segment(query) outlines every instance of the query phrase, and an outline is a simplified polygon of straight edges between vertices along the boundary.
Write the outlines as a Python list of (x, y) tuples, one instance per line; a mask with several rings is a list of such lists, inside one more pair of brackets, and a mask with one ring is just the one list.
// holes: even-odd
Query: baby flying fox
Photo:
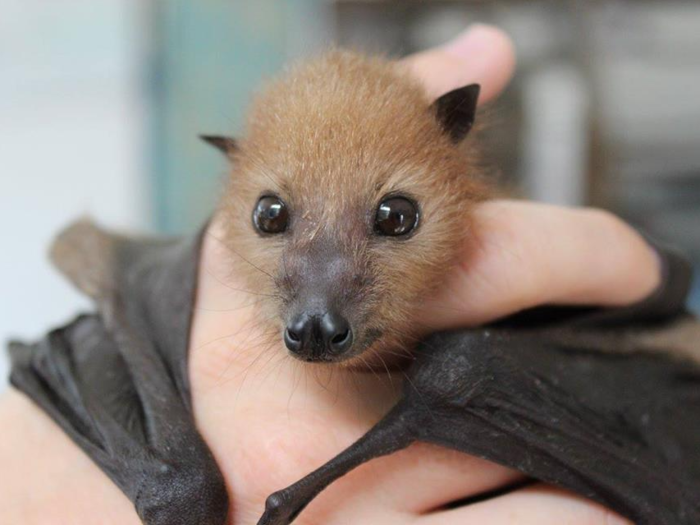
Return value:
[(267, 87), (255, 100), (244, 137), (236, 140), (217, 136), (202, 137), (225, 152), (232, 162), (232, 172), (220, 207), (226, 230), (224, 242), (231, 248), (237, 273), (246, 277), (249, 287), (265, 299), (260, 303), (291, 354), (305, 361), (339, 362), (407, 344), (420, 320), (415, 317), (420, 301), (437, 286), (455, 260), (466, 232), (471, 206), (486, 196), (486, 185), (480, 180), (475, 147), (467, 137), (474, 121), (480, 87), (476, 84), (457, 89), (431, 102), (420, 86), (399, 63), (335, 50), (319, 58), (297, 66)]

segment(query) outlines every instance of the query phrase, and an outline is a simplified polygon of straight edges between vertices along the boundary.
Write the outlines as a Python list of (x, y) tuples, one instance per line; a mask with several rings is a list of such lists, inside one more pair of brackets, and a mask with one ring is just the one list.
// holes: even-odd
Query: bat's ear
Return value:
[(235, 139), (228, 137), (224, 136), (210, 135), (203, 135), (203, 134), (198, 137), (205, 142), (213, 146), (219, 150), (225, 155), (230, 159), (237, 150), (237, 145)]
[(454, 90), (447, 93), (438, 98), (432, 105), (438, 120), (443, 127), (445, 131), (455, 143), (458, 143), (466, 137), (474, 124), (480, 88), (480, 84), (472, 84)]

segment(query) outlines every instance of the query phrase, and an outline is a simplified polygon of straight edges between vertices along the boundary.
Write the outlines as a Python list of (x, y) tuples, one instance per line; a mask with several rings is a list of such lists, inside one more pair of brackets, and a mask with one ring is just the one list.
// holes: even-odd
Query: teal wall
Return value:
[(153, 176), (154, 221), (157, 229), (167, 233), (190, 231), (198, 226), (210, 215), (223, 182), (227, 164), (220, 154), (197, 139), (199, 133), (229, 134), (234, 135), (240, 130), (245, 111), (252, 93), (266, 77), (276, 72), (287, 59), (288, 32), (293, 29), (297, 8), (296, 3), (267, 0), (244, 1), (226, 0), (156, 0), (150, 17), (152, 30), (152, 59), (148, 73), (152, 108), (150, 138), (151, 165)]

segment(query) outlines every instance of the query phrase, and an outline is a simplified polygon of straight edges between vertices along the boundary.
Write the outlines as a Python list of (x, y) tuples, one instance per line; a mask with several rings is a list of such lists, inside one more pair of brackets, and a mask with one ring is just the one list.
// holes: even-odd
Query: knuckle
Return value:
[[(482, 243), (485, 255), (480, 258), (482, 265), (481, 277), (491, 291), (508, 298), (508, 303), (522, 307), (530, 306), (545, 298), (543, 295), (547, 289), (552, 270), (556, 270), (557, 251), (552, 251), (552, 244), (555, 240), (557, 231), (553, 235), (551, 208), (539, 205), (501, 204), (492, 205), (489, 214), (480, 217), (479, 229), (485, 232), (486, 242)], [(475, 268), (464, 268), (472, 273)]]

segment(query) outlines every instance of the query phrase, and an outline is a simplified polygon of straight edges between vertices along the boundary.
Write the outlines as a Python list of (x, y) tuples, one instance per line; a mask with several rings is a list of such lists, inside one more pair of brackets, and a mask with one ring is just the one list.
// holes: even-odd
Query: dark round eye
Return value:
[(374, 229), (378, 234), (388, 236), (400, 236), (405, 235), (414, 230), (418, 222), (419, 214), (416, 203), (404, 197), (395, 196), (387, 198), (381, 202), (377, 210), (374, 225)]
[(281, 233), (285, 231), (288, 225), (289, 215), (288, 210), (285, 204), (279, 197), (271, 196), (264, 196), (259, 199), (253, 213), (253, 223), (257, 230), (263, 233), (272, 234)]

